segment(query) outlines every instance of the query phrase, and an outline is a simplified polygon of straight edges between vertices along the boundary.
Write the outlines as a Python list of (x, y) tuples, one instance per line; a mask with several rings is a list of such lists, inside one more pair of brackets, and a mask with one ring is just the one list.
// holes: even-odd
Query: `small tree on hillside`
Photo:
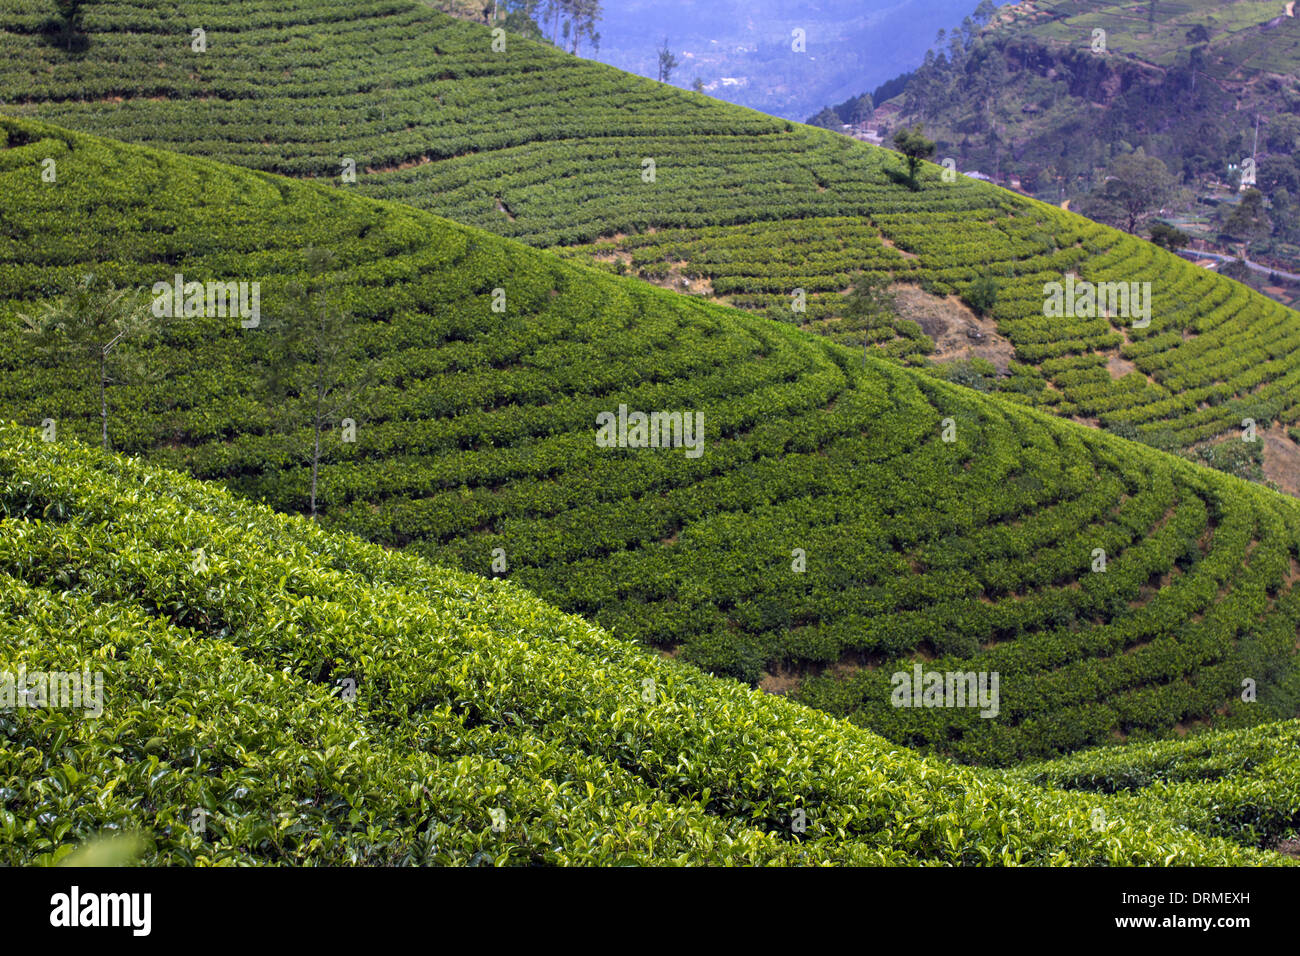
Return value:
[(1176, 182), (1163, 162), (1157, 157), (1149, 156), (1140, 148), (1115, 160), (1102, 184), (1087, 197), (1084, 204), (1088, 214), (1105, 222), (1120, 226), (1132, 235), (1138, 225), (1172, 198), (1176, 191)]
[(892, 323), (896, 308), (895, 298), (890, 289), (890, 276), (883, 273), (867, 273), (863, 272), (854, 282), (845, 297), (844, 314), (846, 318), (860, 322), (864, 329), (864, 366), (871, 342), (870, 331)]
[(665, 83), (670, 82), (671, 74), (678, 64), (677, 58), (670, 50), (667, 37), (665, 36), (662, 47), (658, 52), (658, 80)]
[(1150, 228), (1150, 238), (1153, 243), (1169, 251), (1173, 252), (1186, 246), (1190, 239), (1188, 235), (1175, 227), (1157, 221)]
[(1271, 226), (1264, 205), (1263, 195), (1259, 190), (1251, 188), (1243, 192), (1239, 203), (1226, 215), (1221, 232), (1226, 236), (1240, 241), (1249, 242), (1265, 238), (1270, 234)]
[(68, 52), (83, 52), (88, 45), (84, 30), (84, 13), (82, 9), (83, 0), (55, 0), (55, 5), (60, 19), (47, 21), (46, 32), (55, 35)]
[(496, 16), (500, 17), (500, 24), (508, 31), (532, 39), (546, 40), (546, 36), (538, 21), (540, 0), (501, 0), (498, 11), (492, 22), (497, 22)]
[(1261, 289), (1263, 285), (1263, 278), (1261, 274), (1251, 269), (1243, 259), (1239, 258), (1230, 262), (1225, 262), (1219, 270), (1219, 274), (1232, 279), (1257, 290)]
[(983, 317), (990, 313), (997, 301), (999, 289), (998, 284), (993, 278), (985, 276), (976, 279), (968, 285), (962, 297), (969, 306), (978, 316)]
[(935, 152), (936, 144), (924, 137), (922, 127), (918, 125), (913, 128), (903, 128), (897, 131), (894, 136), (894, 142), (899, 151), (906, 157), (908, 165), (908, 180), (912, 187), (916, 189), (916, 171), (921, 160), (930, 158)]
[(311, 247), (304, 251), (307, 279), (290, 285), (285, 309), (266, 324), (267, 344), (262, 383), (269, 410), (281, 426), (289, 453), (299, 460), (306, 459), (311, 462), (310, 517), (317, 519), (318, 482), (324, 431), (339, 422), (354, 406), (370, 377), (360, 336), (360, 326), (337, 302), (330, 276), (336, 267), (336, 259), (330, 251)]
[(834, 109), (827, 107), (823, 107), (818, 113), (808, 119), (808, 124), (832, 131), (839, 131), (843, 125), (841, 119)]
[(143, 362), (136, 348), (157, 329), (157, 321), (152, 315), (147, 297), (137, 290), (116, 288), (110, 283), (98, 281), (93, 275), (86, 275), (81, 283), (67, 294), (44, 304), (35, 313), (18, 315), (39, 351), (70, 362), (97, 385), (101, 420), (101, 444), (105, 450), (109, 449), (107, 387), (142, 374)]
[(851, 124), (859, 125), (868, 121), (873, 117), (874, 107), (870, 94), (864, 92), (851, 102), (848, 115), (848, 120)]

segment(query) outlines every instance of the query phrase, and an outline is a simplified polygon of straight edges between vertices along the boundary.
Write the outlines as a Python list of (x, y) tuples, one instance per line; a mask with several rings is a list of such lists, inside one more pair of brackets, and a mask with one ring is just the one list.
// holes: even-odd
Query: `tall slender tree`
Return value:
[(338, 260), (331, 251), (310, 247), (303, 252), (307, 278), (289, 285), (287, 306), (266, 323), (267, 345), (263, 376), (264, 394), (272, 415), (280, 423), (289, 454), (298, 459), (307, 458), (311, 465), (309, 508), (312, 519), (317, 519), (319, 476), (324, 434), (328, 427), (340, 424), (342, 416), (356, 409), (357, 403), (371, 376), (360, 335), (361, 328), (352, 315), (340, 306), (332, 283)]
[(82, 0), (56, 0), (56, 6), (60, 19), (56, 21), (50, 21), (47, 27), (56, 33), (68, 52), (85, 50), (86, 44), (82, 5)]
[(663, 45), (658, 52), (658, 81), (666, 83), (670, 82), (672, 72), (679, 63), (669, 47), (668, 38), (664, 37)]
[(39, 351), (69, 362), (96, 383), (100, 408), (102, 448), (109, 449), (109, 429), (108, 386), (143, 375), (142, 358), (134, 348), (142, 343), (158, 328), (146, 297), (137, 290), (116, 288), (110, 283), (101, 281), (89, 274), (70, 292), (41, 306), (36, 312), (19, 316)]
[(896, 301), (890, 286), (891, 279), (889, 275), (882, 273), (863, 272), (853, 283), (849, 292), (845, 295), (844, 308), (845, 317), (863, 324), (864, 342), (864, 368), (870, 350), (872, 330), (891, 323), (895, 315)]

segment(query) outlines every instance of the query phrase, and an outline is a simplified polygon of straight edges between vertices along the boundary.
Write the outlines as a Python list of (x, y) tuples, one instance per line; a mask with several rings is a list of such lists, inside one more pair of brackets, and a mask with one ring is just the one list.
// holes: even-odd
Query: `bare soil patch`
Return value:
[(774, 672), (768, 671), (764, 673), (758, 684), (759, 689), (767, 693), (782, 696), (787, 696), (797, 689), (802, 679), (802, 674), (797, 671), (779, 665)]
[(916, 259), (920, 257), (916, 254), (908, 251), (897, 246), (895, 242), (881, 233), (880, 242), (887, 247), (897, 252), (905, 259)]
[[(705, 296), (716, 302), (725, 302), (725, 300), (715, 296), (711, 281), (708, 277), (691, 278), (683, 274), (680, 269), (689, 263), (681, 262), (670, 267), (667, 275), (661, 278), (650, 277), (642, 280), (679, 293)], [(616, 254), (612, 257), (604, 258), (604, 261), (616, 261), (620, 256)], [(624, 261), (630, 265), (631, 255), (627, 253)], [(628, 275), (637, 275), (634, 270), (629, 269)]]
[(1279, 489), (1290, 495), (1300, 497), (1300, 447), (1288, 436), (1286, 427), (1279, 423), (1275, 423), (1266, 430), (1261, 433), (1264, 440), (1264, 459), (1262, 468), (1266, 478), (1276, 484)]
[(900, 318), (917, 322), (936, 343), (935, 360), (943, 362), (980, 357), (992, 363), (1000, 374), (1006, 374), (1014, 355), (1014, 346), (998, 332), (996, 324), (991, 318), (979, 317), (956, 295), (939, 296), (928, 293), (914, 285), (898, 284), (893, 287)]
[[(881, 654), (846, 649), (839, 659), (830, 663), (809, 662), (793, 664), (782, 662), (771, 666), (763, 672), (757, 686), (763, 692), (787, 696), (793, 695), (806, 678), (825, 675), (838, 680), (845, 680), (865, 669), (876, 669), (884, 664), (885, 659)], [(934, 660), (935, 656), (931, 649), (919, 647), (912, 657), (926, 661)]]
[(1140, 372), (1136, 365), (1131, 361), (1124, 358), (1117, 353), (1112, 355), (1108, 358), (1107, 365), (1108, 370), (1113, 378), (1119, 379), (1133, 372)]

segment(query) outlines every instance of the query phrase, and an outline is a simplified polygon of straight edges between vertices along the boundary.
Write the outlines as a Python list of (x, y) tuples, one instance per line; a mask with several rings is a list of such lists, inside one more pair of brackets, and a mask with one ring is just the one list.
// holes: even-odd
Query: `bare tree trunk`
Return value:
[(316, 407), (314, 422), (314, 442), (311, 484), (311, 520), (317, 520), (317, 500), (318, 470), (320, 454), (321, 414), (321, 388), (318, 382), (317, 388)]
[(101, 406), (101, 425), (102, 447), (106, 452), (109, 447), (108, 441), (106, 397), (106, 354), (101, 350), (99, 370)]

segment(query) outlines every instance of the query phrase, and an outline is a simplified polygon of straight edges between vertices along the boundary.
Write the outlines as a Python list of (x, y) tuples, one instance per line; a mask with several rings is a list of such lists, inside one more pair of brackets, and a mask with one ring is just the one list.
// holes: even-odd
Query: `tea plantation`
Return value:
[[(911, 182), (900, 155), (638, 78), (402, 0), (8, 1), (0, 12), (0, 864), (58, 864), (104, 832), (139, 833), (139, 863), (237, 865), (1288, 865), (1300, 832), (1300, 500), (1188, 461), (1266, 431), (1268, 456), (1299, 435), (1300, 315), (1143, 241), (925, 163)], [(853, 314), (844, 295), (863, 275), (963, 322), (971, 304), (1010, 352), (1009, 376), (964, 388), (918, 322)], [(1149, 283), (1150, 324), (1115, 310), (1046, 317), (1046, 283)], [(72, 671), (103, 676), (102, 714), (10, 695), (9, 674)], [(980, 677), (958, 704), (921, 697), (921, 674)], [(71, 349), (78, 325), (135, 300), (130, 318)], [(916, 699), (899, 700), (900, 680), (916, 674)]]
[(1245, 730), (1217, 732), (1175, 740), (1082, 753), (1050, 763), (1025, 766), (1010, 773), (1008, 778), (1063, 791), (1082, 791), (1119, 795), (1111, 810), (1125, 803), (1134, 808), (1157, 803), (1169, 818), (1202, 834), (1220, 834), (1261, 846), (1271, 846), (1284, 837), (1293, 837), (1300, 806), (1300, 762), (1297, 758), (1300, 726), (1293, 720)]
[[(260, 281), (265, 326), (245, 328), (237, 316), (168, 318), (141, 350), (141, 373), (106, 388), (111, 446), (213, 480), (280, 510), (306, 511), (310, 466), (288, 455), (279, 428), (285, 409), (259, 400), (259, 373), (308, 243), (335, 251), (334, 295), (357, 319), (374, 382), (344, 415), (355, 424), (355, 442), (343, 442), (338, 420), (326, 431), (318, 494), (323, 524), (465, 571), (504, 576), (616, 635), (673, 653), (708, 670), (756, 683), (791, 667), (809, 676), (798, 696), (904, 744), (978, 763), (1005, 764), (1109, 742), (1166, 735), (1185, 723), (1247, 724), (1297, 713), (1296, 632), (1300, 617), (1300, 502), (1144, 447), (833, 344), (820, 336), (577, 265), (407, 206), (15, 119), (1, 119), (0, 188), (7, 199), (0, 220), (0, 415), (30, 427), (52, 425), (54, 440), (98, 440), (101, 424), (96, 374), (36, 350), (16, 317), (90, 272), (129, 288), (188, 279)], [(920, 659), (933, 669), (1000, 673), (1001, 712), (992, 720), (971, 709), (892, 706), (890, 675)], [(620, 408), (702, 414), (702, 448), (601, 448), (595, 424)], [(56, 160), (58, 181), (41, 180), (44, 159)]]
[[(1257, 834), (1220, 836), (1216, 819), (1196, 816), (1192, 797), (1173, 808), (1137, 796), (1071, 792), (1045, 772), (1051, 789), (917, 755), (831, 717), (663, 658), (553, 609), (514, 585), (450, 571), (254, 506), (189, 478), (74, 443), (45, 443), (35, 430), (0, 424), (0, 644), (6, 669), (53, 670), (74, 660), (104, 674), (107, 707), (99, 720), (52, 708), (24, 707), (0, 714), (0, 859), (9, 864), (56, 862), (96, 834), (110, 829), (143, 833), (141, 862), (153, 864), (718, 864), (1253, 865), (1288, 862), (1258, 847)], [(1277, 805), (1294, 786), (1277, 782)]]
[[(978, 278), (999, 285), (991, 318), (1014, 349), (1015, 374), (998, 384), (1013, 399), (1176, 451), (1239, 434), (1247, 418), (1263, 429), (1300, 423), (1300, 315), (1248, 289), (1138, 240), (1049, 206), (923, 164), (914, 190), (905, 182), (899, 155), (625, 74), (513, 36), (494, 37), (486, 27), (446, 18), (411, 0), (282, 0), (83, 3), (77, 26), (59, 20), (48, 0), (12, 0), (0, 14), (0, 85), (6, 109), (82, 130), (293, 176), (322, 178), (365, 195), (396, 200), (492, 231), (659, 281), (687, 282), (730, 305), (784, 313), (846, 344), (872, 343), (893, 357), (922, 362), (929, 342), (907, 322), (871, 328), (844, 319), (841, 292), (863, 271), (946, 298), (951, 310)], [(1151, 283), (1150, 325), (1116, 313), (1045, 318), (1043, 286), (1070, 271), (1089, 282)], [(790, 310), (798, 289), (808, 297), (806, 314)]]

